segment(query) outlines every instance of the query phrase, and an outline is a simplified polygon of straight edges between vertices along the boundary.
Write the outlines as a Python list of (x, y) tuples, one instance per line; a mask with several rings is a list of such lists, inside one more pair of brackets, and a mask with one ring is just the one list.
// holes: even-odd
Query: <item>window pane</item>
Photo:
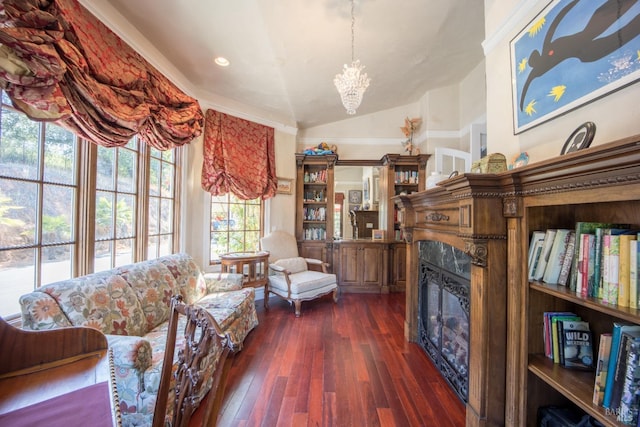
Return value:
[(134, 239), (128, 239), (124, 240), (115, 240), (116, 248), (116, 255), (115, 266), (120, 266), (129, 264), (134, 262), (133, 251)]
[(37, 214), (37, 205), (38, 185), (30, 182), (0, 179), (0, 247), (11, 247), (29, 245), (35, 244), (36, 240), (35, 230)]
[(173, 216), (173, 201), (170, 199), (161, 199), (161, 212), (160, 229), (160, 233), (168, 233), (172, 232), (173, 224), (172, 220)]
[(174, 150), (166, 150), (162, 152), (161, 157), (163, 161), (170, 163), (174, 163)]
[(158, 257), (157, 252), (158, 254), (159, 238), (156, 236), (150, 236), (148, 240), (147, 249), (147, 259), (154, 259)]
[(161, 165), (160, 161), (152, 158), (150, 162), (149, 181), (149, 187), (150, 195), (155, 196), (160, 196), (160, 183)]
[(47, 126), (44, 150), (44, 181), (53, 182), (71, 185), (75, 183), (75, 169), (76, 149), (75, 136), (69, 131), (57, 126)]
[(94, 270), (96, 272), (112, 269), (112, 259), (111, 257), (113, 240), (107, 240), (109, 241), (96, 242), (95, 245)]
[(50, 283), (68, 279), (72, 277), (72, 265), (73, 245), (58, 245), (52, 246), (43, 247), (42, 279), (42, 283)]
[(96, 185), (98, 189), (107, 190), (115, 190), (114, 181), (114, 176), (115, 154), (117, 150), (100, 146), (98, 148), (97, 170)]
[(246, 232), (245, 235), (245, 246), (244, 250), (247, 251), (255, 251), (259, 250), (259, 241), (260, 235), (259, 231), (253, 231), (251, 232)]
[(72, 240), (73, 210), (68, 208), (74, 206), (75, 192), (74, 188), (60, 186), (56, 185), (43, 184), (43, 204), (42, 227), (42, 244), (68, 242)]
[(118, 186), (117, 190), (121, 192), (136, 193), (136, 164), (137, 156), (135, 152), (122, 148), (118, 150)]
[(2, 132), (0, 143), (0, 174), (2, 175), (25, 179), (37, 179), (39, 175), (38, 165), (39, 159), (38, 139), (39, 133), (39, 128), (38, 123), (30, 121), (27, 117), (22, 114), (9, 109), (3, 108), (1, 118), (0, 128)]
[(159, 198), (149, 198), (149, 208), (148, 229), (150, 235), (155, 235), (159, 233)]
[(107, 239), (113, 237), (114, 204), (113, 197), (113, 193), (97, 191), (96, 194), (96, 217), (95, 221), (96, 229), (96, 239)]
[(22, 249), (18, 250), (0, 251), (0, 316), (6, 317), (6, 316), (19, 313), (20, 309), (18, 301), (20, 296), (34, 290), (35, 276), (35, 249)]
[(162, 182), (161, 195), (164, 197), (171, 197), (173, 190), (173, 173), (174, 171), (172, 167), (165, 163), (162, 169)]
[(158, 256), (160, 256), (169, 255), (173, 253), (172, 241), (171, 240), (171, 235), (163, 235), (160, 239), (159, 253)]
[(135, 204), (135, 199), (133, 195), (118, 194), (118, 202), (116, 208), (116, 224), (117, 228), (115, 237), (119, 238), (126, 237), (131, 237), (135, 236), (135, 224), (134, 220)]

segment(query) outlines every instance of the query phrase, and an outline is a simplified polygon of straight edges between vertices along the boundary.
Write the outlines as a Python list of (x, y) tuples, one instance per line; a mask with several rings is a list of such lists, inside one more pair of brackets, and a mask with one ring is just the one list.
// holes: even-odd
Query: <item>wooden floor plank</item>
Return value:
[(302, 303), (302, 317), (295, 318), (292, 307), (282, 300), (272, 297), (269, 310), (264, 309), (261, 302), (256, 303), (260, 325), (246, 337), (244, 350), (233, 356), (218, 426), (256, 426), (424, 426), (429, 425), (460, 427), (465, 425), (465, 407), (420, 348), (404, 339), (405, 294), (384, 295), (364, 294), (342, 294), (337, 305), (328, 297)]

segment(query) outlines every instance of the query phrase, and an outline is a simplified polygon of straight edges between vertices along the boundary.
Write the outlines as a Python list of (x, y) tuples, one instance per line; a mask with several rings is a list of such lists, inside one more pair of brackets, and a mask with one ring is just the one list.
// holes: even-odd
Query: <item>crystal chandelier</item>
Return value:
[(363, 95), (369, 85), (370, 81), (366, 73), (362, 72), (364, 69), (359, 60), (354, 60), (354, 29), (355, 25), (354, 10), (354, 0), (351, 0), (351, 56), (352, 62), (350, 67), (345, 64), (342, 74), (338, 74), (334, 79), (334, 83), (340, 95), (343, 104), (346, 109), (347, 114), (351, 115), (355, 114), (357, 109), (361, 103)]

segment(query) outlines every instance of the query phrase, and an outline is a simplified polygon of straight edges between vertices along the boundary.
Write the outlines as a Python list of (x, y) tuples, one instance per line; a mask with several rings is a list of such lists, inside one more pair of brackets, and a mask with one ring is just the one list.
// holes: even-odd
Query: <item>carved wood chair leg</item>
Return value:
[(338, 290), (337, 288), (333, 290), (333, 297), (334, 303), (337, 303), (339, 298)]
[(269, 309), (269, 295), (268, 286), (265, 286), (264, 293), (264, 297), (263, 301), (264, 307), (265, 309)]
[(217, 419), (220, 413), (225, 395), (227, 378), (232, 365), (235, 353), (229, 353), (222, 368), (223, 370), (219, 379), (218, 388), (216, 391), (215, 396), (210, 396), (207, 398), (213, 398), (214, 402), (211, 406), (209, 414), (205, 414), (205, 418), (206, 422), (204, 426), (217, 426)]
[(301, 307), (301, 302), (300, 300), (296, 300), (294, 301), (295, 309), (295, 315), (296, 317), (300, 317)]

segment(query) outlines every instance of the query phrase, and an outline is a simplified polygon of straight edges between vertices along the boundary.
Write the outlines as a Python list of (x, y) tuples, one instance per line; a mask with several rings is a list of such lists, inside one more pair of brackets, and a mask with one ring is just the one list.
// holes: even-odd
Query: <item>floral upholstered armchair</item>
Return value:
[[(327, 271), (328, 264), (316, 259), (299, 257), (297, 242), (294, 236), (284, 231), (275, 231), (260, 239), (261, 249), (270, 252), (269, 263), (270, 273), (265, 293), (265, 306), (268, 307), (269, 293), (272, 293), (294, 304), (296, 317), (300, 316), (302, 301), (311, 300), (332, 293), (334, 302), (338, 302), (338, 289), (336, 275)], [(309, 265), (319, 266), (323, 271), (310, 270)]]

